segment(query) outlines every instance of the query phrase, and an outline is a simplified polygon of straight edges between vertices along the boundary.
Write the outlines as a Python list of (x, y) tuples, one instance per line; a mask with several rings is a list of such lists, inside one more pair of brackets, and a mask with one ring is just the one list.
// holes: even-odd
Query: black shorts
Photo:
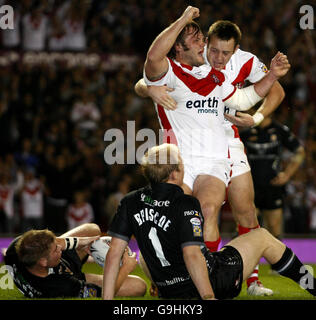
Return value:
[(230, 246), (224, 246), (220, 251), (208, 254), (207, 257), (210, 281), (216, 298), (219, 299), (231, 299), (239, 295), (242, 287), (243, 277), (243, 262), (240, 253), (234, 247)]
[(274, 186), (270, 185), (268, 186), (255, 186), (255, 204), (258, 209), (265, 210), (269, 210), (278, 209), (283, 207), (284, 199), (283, 201), (285, 191), (284, 186)]

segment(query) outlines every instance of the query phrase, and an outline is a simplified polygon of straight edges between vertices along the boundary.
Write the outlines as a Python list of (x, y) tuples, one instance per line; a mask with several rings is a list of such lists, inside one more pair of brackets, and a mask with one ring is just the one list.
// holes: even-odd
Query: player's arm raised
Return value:
[(270, 68), (270, 70), (266, 76), (262, 79), (256, 83), (254, 85), (255, 90), (259, 96), (264, 97), (267, 95), (274, 84), (278, 79), (286, 75), (290, 68), (290, 65), (286, 55), (285, 55), (279, 51), (271, 61)]
[(271, 60), (270, 70), (267, 75), (255, 84), (242, 89), (235, 89), (232, 94), (227, 97), (223, 100), (227, 106), (240, 111), (245, 111), (249, 109), (264, 98), (268, 93), (275, 82), (286, 74), (290, 68), (290, 65), (288, 61), (287, 56), (280, 52), (278, 52), (275, 57)]
[(280, 105), (283, 100), (285, 96), (284, 90), (278, 80), (272, 86), (269, 92), (265, 98), (262, 104), (258, 109), (253, 115), (246, 113), (241, 112), (237, 112), (235, 116), (229, 114), (225, 114), (225, 116), (229, 121), (238, 126), (243, 127), (250, 127), (259, 125), (263, 119), (270, 115)]
[(185, 246), (183, 249), (183, 255), (187, 270), (188, 270), (193, 282), (199, 293), (202, 299), (209, 300), (215, 300), (215, 296), (211, 284), (210, 284), (208, 272), (205, 259), (202, 253), (199, 245), (194, 245), (190, 246)]
[(181, 16), (173, 23), (159, 34), (155, 39), (148, 50), (146, 59), (145, 64), (145, 72), (147, 77), (151, 80), (155, 80), (159, 78), (165, 74), (168, 70), (167, 55), (174, 44), (177, 38), (177, 37), (188, 22), (199, 16), (199, 9), (191, 6), (188, 6)]

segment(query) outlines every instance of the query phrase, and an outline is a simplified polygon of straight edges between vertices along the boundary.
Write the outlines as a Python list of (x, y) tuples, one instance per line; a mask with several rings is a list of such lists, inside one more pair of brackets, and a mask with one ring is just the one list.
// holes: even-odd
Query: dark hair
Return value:
[(242, 34), (238, 26), (234, 23), (230, 21), (226, 20), (218, 20), (210, 26), (210, 27), (207, 34), (208, 41), (210, 42), (211, 37), (215, 36), (220, 39), (223, 40), (227, 40), (227, 41), (233, 38), (235, 42), (235, 47), (239, 44), (241, 40)]
[(174, 59), (175, 59), (176, 55), (176, 51), (175, 47), (177, 44), (181, 44), (184, 47), (186, 47), (185, 42), (186, 36), (190, 33), (194, 33), (192, 34), (196, 35), (202, 31), (199, 25), (199, 24), (194, 21), (193, 21), (189, 23), (182, 29), (182, 30), (178, 36), (173, 46), (169, 52), (168, 55), (169, 58)]

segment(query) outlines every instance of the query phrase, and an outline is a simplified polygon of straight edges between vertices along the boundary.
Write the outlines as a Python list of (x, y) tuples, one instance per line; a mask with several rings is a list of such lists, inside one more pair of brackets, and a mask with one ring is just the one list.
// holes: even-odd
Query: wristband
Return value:
[(69, 250), (76, 249), (78, 246), (79, 242), (77, 237), (66, 237), (65, 239), (66, 243), (66, 247), (65, 250)]
[(254, 125), (255, 126), (259, 125), (263, 120), (264, 118), (263, 114), (259, 112), (258, 112), (253, 115)]

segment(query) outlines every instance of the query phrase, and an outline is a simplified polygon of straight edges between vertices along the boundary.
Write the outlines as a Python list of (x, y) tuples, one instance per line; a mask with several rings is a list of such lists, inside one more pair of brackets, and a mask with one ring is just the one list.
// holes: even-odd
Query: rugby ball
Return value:
[[(103, 268), (107, 254), (111, 244), (112, 237), (108, 236), (104, 236), (93, 242), (90, 248), (91, 255), (96, 263), (102, 267)], [(128, 254), (132, 256), (132, 252), (131, 249), (127, 246)], [(120, 264), (121, 266), (122, 264), (122, 260)]]

